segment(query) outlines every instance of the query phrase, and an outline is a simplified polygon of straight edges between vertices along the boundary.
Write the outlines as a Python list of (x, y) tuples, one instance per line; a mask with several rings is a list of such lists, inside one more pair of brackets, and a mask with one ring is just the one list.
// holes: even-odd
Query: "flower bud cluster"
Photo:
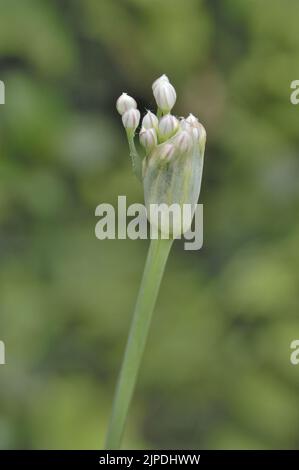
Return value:
[(152, 85), (153, 92), (157, 105), (157, 115), (151, 111), (147, 111), (142, 120), (139, 133), (139, 141), (145, 152), (145, 159), (140, 158), (134, 144), (134, 136), (140, 122), (140, 112), (137, 108), (137, 104), (134, 98), (125, 93), (120, 96), (116, 103), (116, 108), (122, 117), (122, 121), (127, 133), (130, 147), (130, 151), (133, 161), (133, 167), (143, 167), (143, 171), (139, 175), (140, 178), (144, 178), (147, 166), (170, 164), (181, 157), (197, 154), (203, 155), (206, 137), (206, 133), (204, 127), (192, 113), (186, 118), (177, 119), (171, 112), (176, 100), (176, 91), (166, 75), (162, 75)]
[(118, 111), (122, 117), (122, 121), (124, 126), (127, 131), (134, 133), (139, 125), (140, 117), (140, 113), (137, 108), (137, 104), (134, 98), (133, 98), (126, 93), (122, 93), (122, 95), (118, 99), (116, 103), (116, 107)]
[[(154, 148), (161, 146), (160, 158), (162, 162), (168, 161), (176, 155), (188, 153), (192, 151), (192, 147), (197, 144), (204, 149), (204, 145), (206, 137), (205, 129), (195, 116), (190, 114), (186, 119), (182, 118), (179, 120), (170, 113), (176, 101), (176, 91), (166, 75), (162, 75), (152, 84), (153, 93), (158, 109), (157, 115), (150, 111), (145, 114), (141, 122), (141, 127), (139, 133), (139, 140), (147, 155), (152, 152)], [(123, 92), (116, 102), (116, 108), (121, 115), (123, 124), (128, 134), (128, 138), (132, 140), (140, 122), (140, 112), (137, 108), (137, 104), (134, 98)], [(132, 142), (130, 142), (130, 148), (132, 148)], [(167, 145), (162, 148), (163, 143)]]
[[(163, 75), (152, 84), (153, 93), (157, 106), (157, 115), (148, 110), (141, 122), (139, 134), (139, 141), (145, 152), (145, 157), (141, 158), (136, 149), (134, 141), (135, 134), (140, 122), (140, 112), (134, 99), (124, 92), (118, 99), (116, 105), (118, 111), (121, 115), (123, 124), (126, 129), (132, 162), (134, 171), (143, 184), (146, 207), (163, 204), (169, 206), (174, 203), (181, 205), (189, 204), (192, 217), (200, 193), (204, 156), (206, 133), (203, 126), (194, 115), (190, 114), (187, 118), (177, 119), (171, 112), (176, 100), (176, 91), (166, 75)], [(181, 227), (173, 230), (172, 236), (176, 237), (180, 230), (189, 229)], [(166, 224), (162, 221), (157, 224), (162, 234)], [(149, 218), (150, 224), (158, 223)]]
[(201, 141), (205, 141), (206, 137), (206, 132), (203, 126), (194, 115), (190, 113), (188, 117), (186, 119), (182, 119), (180, 122), (180, 126), (182, 130), (189, 132), (190, 136), (191, 134), (193, 138), (194, 139), (200, 143)]

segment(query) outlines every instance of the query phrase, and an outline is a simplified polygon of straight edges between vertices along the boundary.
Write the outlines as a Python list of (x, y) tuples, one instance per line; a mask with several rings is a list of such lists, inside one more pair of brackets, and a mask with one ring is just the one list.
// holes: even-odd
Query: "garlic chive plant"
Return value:
[(163, 75), (152, 84), (153, 93), (157, 104), (157, 115), (149, 110), (143, 117), (139, 134), (139, 139), (144, 155), (140, 156), (135, 147), (135, 134), (140, 122), (140, 115), (136, 101), (124, 92), (118, 99), (116, 105), (118, 111), (122, 117), (123, 125), (126, 131), (132, 162), (133, 170), (143, 185), (145, 202), (151, 225), (158, 222), (151, 220), (150, 205), (170, 207), (173, 203), (181, 205), (189, 204), (192, 209), (189, 224), (181, 226), (173, 223), (170, 230), (167, 223), (167, 231), (168, 237), (162, 236), (166, 230), (162, 216), (159, 220), (157, 229), (160, 236), (151, 240), (142, 280), (136, 303), (131, 327), (117, 386), (106, 442), (106, 449), (118, 449), (120, 446), (129, 407), (132, 397), (144, 349), (152, 315), (167, 259), (174, 239), (187, 231), (190, 227), (200, 192), (206, 137), (205, 129), (195, 116), (191, 114), (185, 119), (178, 119), (170, 113), (176, 101), (176, 91), (166, 75)]

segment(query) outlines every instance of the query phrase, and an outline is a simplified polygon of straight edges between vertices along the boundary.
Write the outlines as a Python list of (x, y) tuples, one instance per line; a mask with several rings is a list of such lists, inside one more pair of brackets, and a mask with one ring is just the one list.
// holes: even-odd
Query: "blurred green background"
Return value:
[(0, 79), (6, 83), (6, 104), (0, 108), (0, 338), (6, 345), (7, 366), (0, 366), (0, 448), (66, 449), (101, 448), (111, 408), (113, 393), (148, 246), (146, 241), (100, 241), (95, 238), (95, 207), (102, 202), (116, 203), (118, 195), (127, 195), (129, 203), (143, 201), (142, 189), (132, 174), (124, 133), (114, 100), (125, 90), (137, 99), (141, 110), (155, 109), (150, 83), (164, 72), (168, 75), (179, 93), (175, 111), (180, 116), (191, 112), (199, 117), (209, 133), (200, 203), (204, 204), (204, 248), (199, 251), (184, 252), (182, 242), (175, 242), (162, 286), (124, 440), (123, 448), (157, 448), (250, 449), (299, 448), (299, 367), (290, 365), (290, 341), (299, 338), (298, 298), (299, 286), (299, 186), (298, 135), (299, 108), (290, 104), (290, 82), (299, 78), (299, 3), (295, 1), (185, 0), (0, 0)]

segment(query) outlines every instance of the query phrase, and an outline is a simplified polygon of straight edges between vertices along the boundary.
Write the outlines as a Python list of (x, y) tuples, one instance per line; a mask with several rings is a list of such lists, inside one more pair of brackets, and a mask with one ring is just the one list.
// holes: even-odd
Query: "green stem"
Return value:
[(166, 263), (172, 244), (173, 240), (159, 239), (151, 240), (142, 280), (137, 299), (129, 336), (127, 343), (119, 378), (113, 406), (112, 414), (106, 440), (106, 449), (119, 449), (131, 400), (148, 334), (150, 324), (152, 315)]
[(142, 163), (141, 158), (138, 153), (135, 146), (134, 139), (134, 132), (127, 130), (126, 132), (130, 151), (130, 155), (132, 163), (133, 170), (135, 174), (140, 181), (142, 180)]
[(157, 111), (157, 116), (159, 120), (163, 115), (163, 112), (162, 111), (158, 106)]

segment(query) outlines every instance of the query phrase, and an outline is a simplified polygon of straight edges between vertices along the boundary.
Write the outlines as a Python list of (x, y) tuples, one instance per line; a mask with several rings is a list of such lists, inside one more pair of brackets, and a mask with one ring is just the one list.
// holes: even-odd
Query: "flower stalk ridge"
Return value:
[[(118, 99), (116, 105), (118, 111), (122, 117), (122, 122), (126, 132), (134, 172), (143, 185), (145, 203), (149, 222), (160, 236), (151, 240), (142, 280), (136, 303), (132, 322), (114, 400), (112, 414), (106, 440), (106, 449), (119, 449), (129, 407), (132, 397), (146, 342), (152, 314), (156, 301), (168, 256), (174, 239), (187, 231), (190, 227), (200, 192), (202, 176), (206, 136), (205, 128), (192, 113), (186, 118), (177, 118), (170, 113), (176, 101), (176, 91), (166, 75), (162, 75), (152, 85), (154, 95), (157, 105), (157, 114), (148, 111), (142, 119), (139, 135), (140, 148), (143, 154), (141, 157), (135, 146), (135, 137), (140, 121), (140, 114), (135, 100), (124, 92)], [(174, 216), (169, 224), (169, 209), (174, 203), (182, 209), (186, 204), (191, 208), (189, 217), (178, 222)], [(159, 207), (161, 218), (153, 217), (152, 206)]]

